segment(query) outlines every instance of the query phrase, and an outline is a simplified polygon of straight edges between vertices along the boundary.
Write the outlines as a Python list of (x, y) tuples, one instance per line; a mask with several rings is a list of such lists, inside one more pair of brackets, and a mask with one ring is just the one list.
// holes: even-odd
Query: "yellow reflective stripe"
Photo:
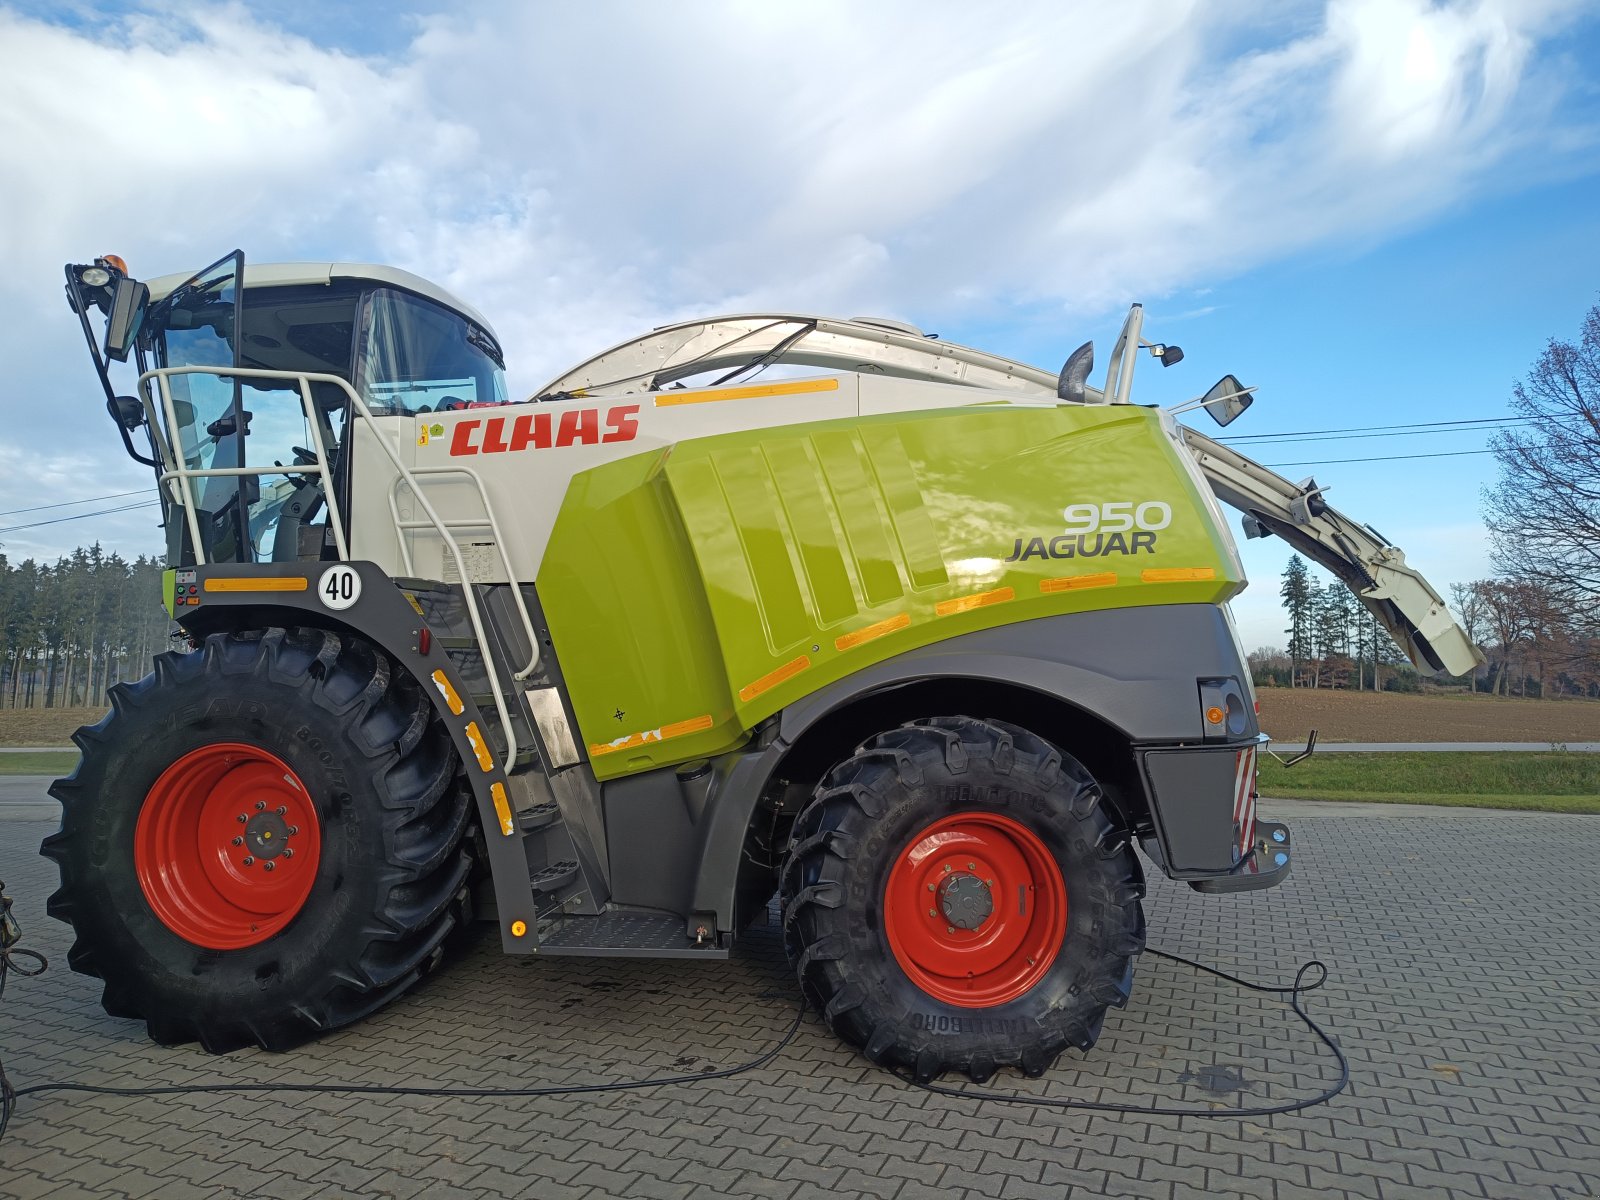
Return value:
[(483, 771), (488, 772), (493, 769), (494, 761), (483, 735), (476, 722), (469, 722), (465, 731), (472, 746), (477, 762)]
[(654, 402), (655, 407), (663, 407), (741, 399), (812, 393), (838, 390), (838, 379), (828, 379), (795, 381), (775, 384), (704, 390), (686, 390), (679, 392), (665, 392), (655, 395)]
[(746, 685), (739, 692), (741, 700), (748, 702), (764, 692), (790, 679), (809, 668), (811, 661), (807, 655), (801, 655), (771, 672)]
[(308, 589), (310, 583), (306, 577), (209, 577), (204, 582), (204, 592), (301, 592)]
[(911, 624), (910, 615), (903, 613), (835, 638), (836, 649), (844, 651), (905, 628)]
[(491, 795), (494, 808), (500, 824), (502, 835), (511, 836), (514, 831), (514, 822), (505, 787), (502, 782), (497, 781), (491, 784)]
[(436, 669), (432, 674), (431, 678), (445, 700), (452, 714), (459, 716), (464, 712), (464, 705), (455, 689), (442, 669)]
[(667, 724), (655, 729), (631, 733), (607, 743), (589, 744), (590, 756), (598, 756), (638, 747), (644, 745), (711, 729), (715, 723), (711, 715), (705, 714), (694, 718)]
[(1197, 568), (1154, 568), (1144, 569), (1141, 573), (1141, 581), (1152, 583), (1213, 580), (1217, 576), (1213, 567), (1199, 567)]
[(708, 730), (714, 725), (711, 715), (707, 714), (698, 717), (662, 726), (660, 732), (663, 739), (671, 738)]
[(1044, 593), (1050, 593), (1062, 591), (1101, 588), (1115, 586), (1118, 580), (1116, 572), (1106, 572), (1097, 574), (1044, 579), (1039, 582), (1039, 590)]
[(1004, 587), (995, 590), (973, 594), (936, 604), (936, 613), (941, 616), (960, 613), (984, 606), (1005, 602), (1014, 599), (1015, 593), (1011, 587)]

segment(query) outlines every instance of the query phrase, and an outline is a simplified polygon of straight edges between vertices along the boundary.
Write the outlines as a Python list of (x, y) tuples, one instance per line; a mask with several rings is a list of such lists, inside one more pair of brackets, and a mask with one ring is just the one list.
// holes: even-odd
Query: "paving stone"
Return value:
[[(1297, 871), (1280, 890), (1232, 896), (1203, 896), (1148, 871), (1150, 944), (1268, 983), (1287, 982), (1303, 957), (1322, 957), (1334, 974), (1304, 1001), (1351, 1057), (1352, 1087), (1328, 1105), (1291, 1114), (1233, 1120), (1088, 1113), (930, 1094), (888, 1077), (837, 1042), (812, 1013), (780, 1058), (758, 1072), (692, 1085), (567, 1097), (487, 1099), (350, 1095), (27, 1096), (0, 1150), (0, 1197), (374, 1197), (381, 1200), (729, 1196), (790, 1200), (811, 1196), (944, 1200), (1045, 1196), (1348, 1198), (1459, 1197), (1564, 1200), (1600, 1194), (1600, 1031), (1592, 1020), (1600, 963), (1587, 949), (1599, 924), (1600, 821), (1580, 816), (1506, 814), (1371, 820), (1322, 815), (1297, 824)], [(361, 1024), (294, 1053), (213, 1055), (148, 1043), (140, 1025), (101, 1013), (98, 982), (64, 969), (67, 929), (43, 915), (53, 869), (35, 853), (44, 823), (0, 821), (0, 865), (31, 945), (53, 958), (46, 976), (10, 980), (0, 1019), (0, 1053), (18, 1086), (51, 1078), (160, 1085), (286, 1081), (539, 1085), (601, 1083), (729, 1065), (759, 1056), (793, 1021), (792, 979), (775, 927), (755, 926), (726, 964), (506, 958), (486, 935), (423, 989)], [(1001, 1073), (987, 1090), (1041, 1098), (1227, 1109), (1313, 1096), (1334, 1077), (1330, 1059), (1279, 1001), (1147, 955), (1127, 1009), (1112, 1012), (1093, 1052), (1067, 1055), (1039, 1081)]]

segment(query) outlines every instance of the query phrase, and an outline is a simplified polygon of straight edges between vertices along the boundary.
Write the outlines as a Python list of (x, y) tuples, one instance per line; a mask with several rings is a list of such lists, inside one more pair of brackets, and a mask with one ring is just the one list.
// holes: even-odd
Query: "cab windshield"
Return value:
[(359, 389), (363, 399), (375, 414), (411, 415), (478, 404), (504, 403), (507, 396), (501, 352), (488, 333), (459, 315), (419, 297), (391, 288), (372, 292), (359, 363)]

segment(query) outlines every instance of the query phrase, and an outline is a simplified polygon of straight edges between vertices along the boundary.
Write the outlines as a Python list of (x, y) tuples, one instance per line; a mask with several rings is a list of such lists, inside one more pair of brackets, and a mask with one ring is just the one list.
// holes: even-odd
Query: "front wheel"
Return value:
[(1099, 786), (1081, 765), (1039, 736), (1002, 722), (950, 717), (927, 719), (877, 736), (829, 772), (795, 825), (781, 885), (785, 939), (803, 989), (838, 1035), (881, 1065), (908, 1069), (923, 1082), (955, 1069), (981, 1082), (1002, 1065), (1042, 1074), (1066, 1047), (1091, 1048), (1108, 1007), (1125, 1005), (1131, 989), (1132, 960), (1144, 946), (1143, 878), (1130, 844), (1102, 806)]
[(195, 1040), (214, 1053), (249, 1044), (280, 1050), (371, 1013), (406, 990), (439, 958), (444, 942), (463, 922), (469, 859), (463, 844), (472, 810), (452, 742), (418, 683), (367, 642), (321, 629), (278, 629), (210, 635), (193, 653), (161, 655), (144, 681), (112, 688), (113, 712), (75, 737), (83, 753), (77, 772), (50, 789), (63, 806), (61, 829), (41, 849), (59, 864), (61, 883), (48, 910), (74, 927), (71, 967), (104, 980), (103, 1006), (111, 1015), (144, 1019), (152, 1038), (166, 1044)]

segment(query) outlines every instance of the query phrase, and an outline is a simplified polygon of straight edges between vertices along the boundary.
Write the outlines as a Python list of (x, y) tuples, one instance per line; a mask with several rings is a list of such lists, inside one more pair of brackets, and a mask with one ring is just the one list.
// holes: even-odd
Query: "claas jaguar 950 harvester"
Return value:
[[(1052, 371), (939, 340), (895, 321), (755, 313), (670, 325), (594, 356), (519, 403), (508, 399), (500, 344), (485, 318), (432, 283), (390, 267), (335, 264), (246, 265), (237, 251), (200, 273), (139, 282), (114, 255), (66, 268), (67, 286), (126, 450), (155, 473), (166, 529), (165, 601), (183, 641), (138, 682), (113, 686), (106, 719), (77, 733), (81, 765), (52, 788), (64, 814), (42, 849), (61, 870), (49, 911), (74, 926), (73, 968), (102, 978), (107, 1012), (143, 1021), (158, 1042), (286, 1048), (375, 1012), (429, 973), (473, 922), (492, 922), (509, 954), (723, 959), (778, 896), (784, 941), (805, 995), (836, 1033), (876, 1062), (917, 1075), (1043, 1072), (1066, 1047), (1090, 1048), (1110, 1006), (1125, 1003), (1144, 938), (1142, 855), (1168, 876), (1210, 893), (1273, 887), (1291, 870), (1290, 830), (1256, 814), (1259, 728), (1250, 677), (1227, 607), (1246, 579), (1218, 499), (1243, 511), (1247, 533), (1280, 536), (1345, 581), (1419, 667), (1464, 672), (1476, 653), (1437, 596), (1377, 532), (1328, 508), (1315, 482), (1291, 483), (1130, 395), (1136, 357), (1146, 347), (1170, 364), (1181, 352), (1145, 341), (1135, 305), (1096, 388), (1089, 345)], [(1229, 375), (1192, 407), (1227, 422), (1251, 403), (1250, 391)], [(111, 376), (137, 368), (135, 391), (119, 393)]]

